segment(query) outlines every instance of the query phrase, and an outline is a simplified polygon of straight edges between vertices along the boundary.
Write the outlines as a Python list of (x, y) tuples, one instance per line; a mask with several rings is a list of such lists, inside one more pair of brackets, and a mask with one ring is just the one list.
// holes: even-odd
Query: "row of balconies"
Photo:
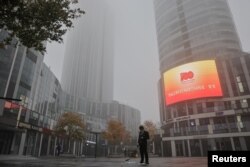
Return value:
[(164, 135), (163, 133), (163, 137), (169, 137), (184, 136), (203, 135), (213, 134), (228, 133), (246, 132), (250, 132), (250, 121), (246, 121), (248, 122), (242, 122), (223, 124), (216, 124), (202, 125), (190, 127), (178, 127), (166, 129)]

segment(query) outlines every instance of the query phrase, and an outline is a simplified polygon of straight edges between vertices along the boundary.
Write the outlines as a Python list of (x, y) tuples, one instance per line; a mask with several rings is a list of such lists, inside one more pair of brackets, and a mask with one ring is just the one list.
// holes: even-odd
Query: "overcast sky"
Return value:
[[(115, 40), (114, 83), (114, 99), (124, 104), (127, 104), (140, 110), (142, 121), (151, 120), (155, 122), (159, 122), (158, 92), (157, 87), (157, 83), (160, 75), (159, 71), (158, 52), (154, 17), (153, 4), (152, 0), (108, 0), (108, 2), (113, 8), (115, 12)], [(242, 45), (244, 51), (250, 52), (250, 24), (249, 20), (250, 12), (250, 0), (228, 0)], [(64, 51), (64, 45), (62, 44), (52, 43), (47, 45), (47, 53), (45, 57), (45, 62), (60, 80), (61, 76)]]

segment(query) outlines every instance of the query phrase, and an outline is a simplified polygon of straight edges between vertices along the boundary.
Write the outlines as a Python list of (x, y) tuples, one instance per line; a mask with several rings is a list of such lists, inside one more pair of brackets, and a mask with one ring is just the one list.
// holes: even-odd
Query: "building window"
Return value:
[(247, 55), (245, 58), (245, 61), (247, 65), (249, 75), (250, 77), (250, 66), (247, 64), (250, 64), (250, 59)]
[(240, 101), (241, 105), (241, 108), (248, 108), (248, 103), (246, 99), (244, 99)]
[(234, 79), (235, 79), (235, 75), (234, 77), (232, 69), (230, 63), (231, 62), (225, 61), (226, 63), (227, 68), (229, 77), (230, 79), (231, 84), (234, 95), (234, 96), (238, 96), (237, 87), (237, 86)]
[(225, 117), (217, 117), (215, 118), (214, 119), (214, 124), (225, 124), (226, 122), (225, 121)]
[(242, 82), (241, 83), (241, 78), (242, 77), (238, 76), (236, 78), (239, 90), (240, 93), (243, 93), (244, 92), (244, 88)]
[(178, 117), (182, 116), (186, 116), (187, 114), (185, 105), (178, 105), (177, 107)]
[(247, 99), (248, 104), (250, 104), (250, 99)]
[(241, 108), (241, 104), (239, 100), (236, 100), (236, 108), (239, 109)]
[(228, 116), (227, 119), (229, 123), (235, 123), (236, 122), (235, 117), (236, 116)]
[(207, 112), (214, 112), (214, 103), (212, 102), (207, 102), (206, 105), (207, 110), (206, 108)]
[(199, 113), (202, 113), (203, 111), (202, 107), (202, 103), (198, 103), (196, 104), (197, 108), (197, 112)]
[(247, 83), (244, 72), (242, 66), (243, 65), (240, 60), (239, 58), (235, 58), (237, 59), (232, 59), (233, 70), (236, 77), (235, 80), (236, 78), (236, 84), (238, 88), (239, 93), (242, 94), (248, 94), (249, 92), (248, 86)]
[(188, 127), (188, 123), (185, 119), (185, 121), (181, 121), (179, 122), (179, 126), (180, 128), (184, 128)]
[(189, 115), (193, 115), (193, 107), (191, 103), (189, 104), (187, 104), (188, 113)]
[(201, 118), (200, 121), (200, 125), (206, 125), (210, 124), (209, 119), (210, 118)]
[(190, 123), (191, 128), (192, 127), (196, 126), (195, 120), (193, 119), (189, 121)]
[(170, 108), (167, 108), (166, 111), (166, 119), (171, 119), (171, 112), (172, 112)]
[(225, 101), (224, 104), (225, 110), (228, 110), (232, 108), (231, 103), (230, 101)]
[(177, 112), (177, 110), (175, 109), (173, 110), (174, 118), (178, 117)]

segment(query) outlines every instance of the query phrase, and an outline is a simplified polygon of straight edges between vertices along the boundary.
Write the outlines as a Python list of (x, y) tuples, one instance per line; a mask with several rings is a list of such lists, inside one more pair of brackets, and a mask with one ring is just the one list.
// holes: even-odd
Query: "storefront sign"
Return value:
[(18, 126), (22, 128), (30, 129), (31, 127), (31, 125), (26, 123), (20, 122)]
[(41, 132), (43, 131), (42, 128), (35, 126), (34, 127), (32, 124), (31, 129), (34, 130)]
[(42, 132), (43, 131), (42, 128), (40, 128), (36, 126), (32, 125), (22, 122), (20, 122), (19, 125), (20, 128), (23, 128), (30, 129)]

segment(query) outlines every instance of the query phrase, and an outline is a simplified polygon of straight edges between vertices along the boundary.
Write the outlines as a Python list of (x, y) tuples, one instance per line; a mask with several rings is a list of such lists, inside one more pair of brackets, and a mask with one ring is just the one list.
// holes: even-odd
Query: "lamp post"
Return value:
[(94, 131), (90, 131), (88, 132), (95, 135), (95, 152), (94, 156), (96, 159), (97, 155), (97, 144), (98, 134), (102, 133), (101, 132), (101, 131), (96, 130)]
[(97, 135), (99, 134), (94, 132), (95, 136), (95, 144), (96, 142), (95, 147), (95, 159), (97, 156)]
[(85, 147), (85, 157), (87, 157), (88, 147), (89, 144), (87, 142), (85, 145), (86, 149)]
[(123, 146), (123, 142), (121, 140), (120, 144), (120, 148), (122, 152), (124, 151)]
[(100, 132), (90, 132), (95, 135), (95, 155), (94, 153), (96, 159), (97, 156), (97, 144), (98, 134), (100, 134)]
[(161, 155), (163, 158), (163, 137), (164, 129), (163, 131), (160, 127), (160, 131), (161, 145)]

